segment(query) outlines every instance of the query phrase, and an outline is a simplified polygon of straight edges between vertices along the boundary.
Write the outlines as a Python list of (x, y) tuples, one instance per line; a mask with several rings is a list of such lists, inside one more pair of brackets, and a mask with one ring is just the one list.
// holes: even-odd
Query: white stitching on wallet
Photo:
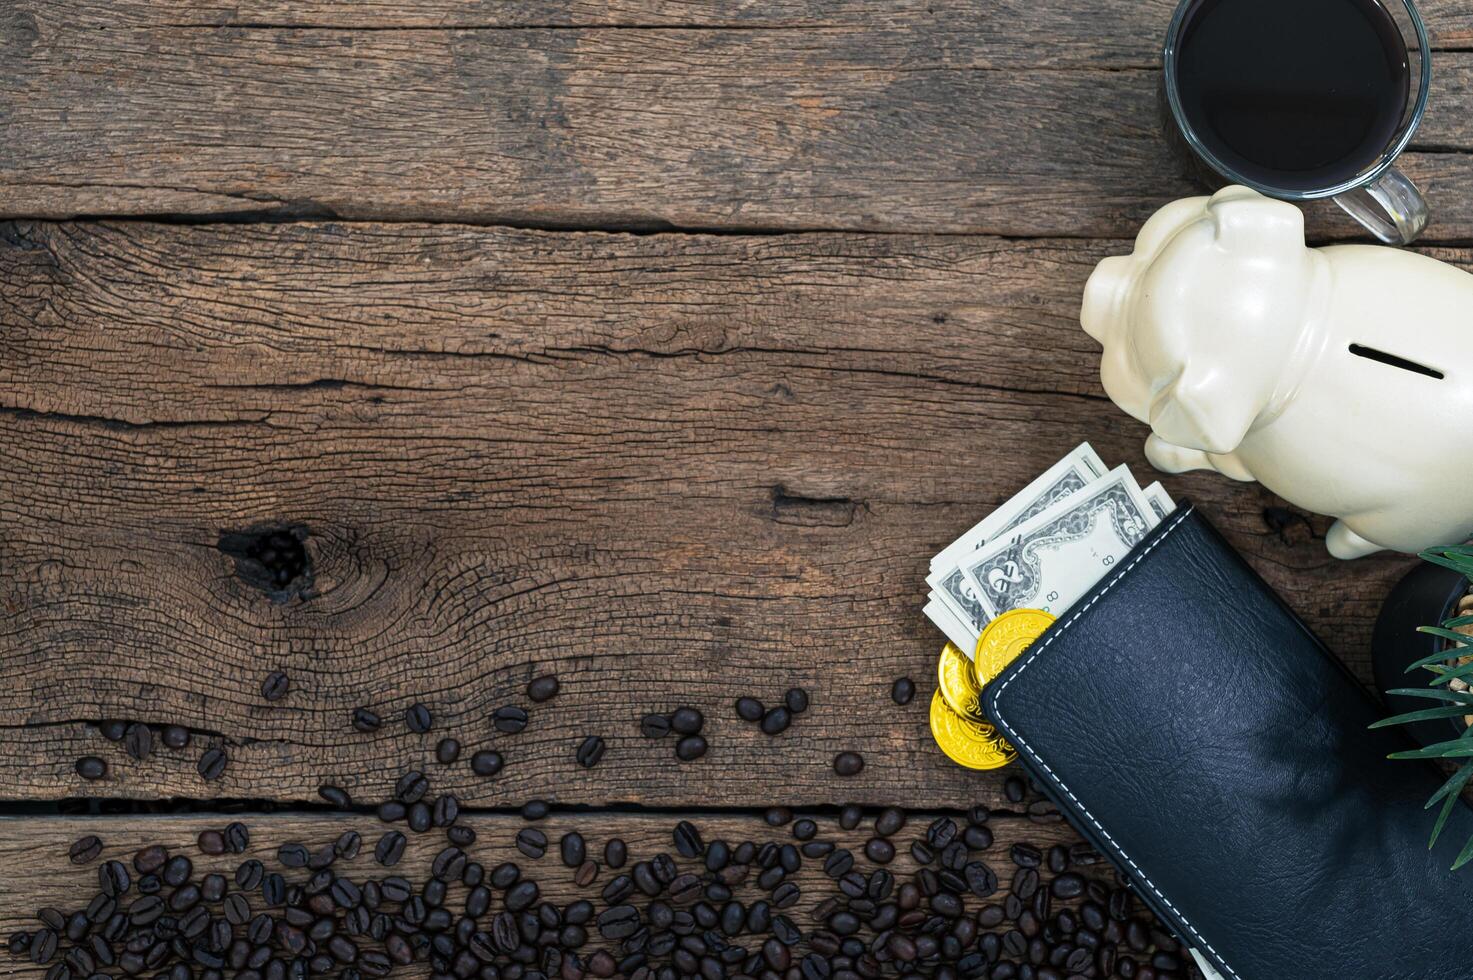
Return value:
[[(1192, 934), (1223, 966), (1232, 980), (1241, 980), (1223, 958), (1150, 879), (1055, 772), (1048, 766), (1000, 716), (998, 722), (1017, 748), (1024, 751), (1041, 766), (1074, 803), (1083, 817), (1108, 841), (1150, 889), (1152, 893), (1176, 915)], [(1047, 640), (1031, 651), (1015, 672), (1003, 682), (993, 700), (995, 705), (1011, 682), (1022, 674), (1030, 664), (1097, 602), (1126, 574), (1169, 536), (1193, 510), (1188, 509), (1176, 518), (1155, 541), (1116, 574), (1105, 587), (1063, 624), (1051, 632)]]

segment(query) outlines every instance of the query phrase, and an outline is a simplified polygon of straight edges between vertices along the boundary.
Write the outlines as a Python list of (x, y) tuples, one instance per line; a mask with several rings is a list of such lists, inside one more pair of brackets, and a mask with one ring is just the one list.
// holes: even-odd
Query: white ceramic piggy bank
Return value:
[(1355, 245), (1307, 249), (1298, 207), (1231, 186), (1210, 197), (1179, 200), (1159, 210), (1140, 231), (1132, 255), (1103, 259), (1088, 281), (1081, 317), (1084, 329), (1104, 346), (1101, 373), (1106, 392), (1120, 408), (1152, 427), (1145, 454), (1157, 468), (1173, 472), (1211, 468), (1237, 480), (1255, 480), (1300, 508), (1336, 517), (1326, 541), (1331, 554), (1348, 559), (1386, 548), (1408, 552), (1464, 541), (1473, 530), (1473, 474), (1461, 465), (1462, 451), (1473, 443), (1473, 276), (1430, 258), (1388, 247)]

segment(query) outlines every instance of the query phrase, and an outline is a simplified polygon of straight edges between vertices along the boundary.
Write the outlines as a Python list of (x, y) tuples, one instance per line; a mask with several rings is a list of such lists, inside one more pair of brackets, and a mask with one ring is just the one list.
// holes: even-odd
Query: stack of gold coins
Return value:
[(985, 718), (981, 709), (982, 688), (996, 677), (1054, 622), (1054, 617), (1040, 610), (1020, 609), (1004, 613), (989, 623), (979, 639), (974, 659), (970, 660), (955, 645), (948, 643), (943, 647), (938, 663), (938, 684), (930, 709), (930, 724), (934, 740), (948, 757), (964, 767), (980, 770), (996, 769), (1011, 763), (1016, 757), (1016, 751)]

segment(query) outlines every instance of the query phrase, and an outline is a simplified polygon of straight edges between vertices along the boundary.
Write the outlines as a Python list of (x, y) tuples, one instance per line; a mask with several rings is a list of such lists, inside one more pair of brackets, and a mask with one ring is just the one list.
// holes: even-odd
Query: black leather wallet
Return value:
[(1128, 876), (1142, 900), (1229, 980), (1469, 980), (1473, 975), (1473, 945), (1465, 925), (1473, 914), (1473, 867), (1454, 873), (1449, 866), (1473, 830), (1473, 810), (1459, 803), (1435, 849), (1426, 846), (1435, 812), (1423, 806), (1445, 777), (1430, 763), (1387, 760), (1387, 754), (1410, 745), (1396, 730), (1368, 730), (1384, 713), (1379, 704), (1189, 504), (1173, 513), (984, 691), (984, 708), (1061, 811)]

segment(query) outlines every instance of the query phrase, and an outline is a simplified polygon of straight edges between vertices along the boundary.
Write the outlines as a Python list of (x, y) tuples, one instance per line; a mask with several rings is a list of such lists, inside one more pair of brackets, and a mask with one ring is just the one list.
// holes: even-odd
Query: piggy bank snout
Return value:
[(1126, 301), (1135, 275), (1133, 259), (1128, 256), (1112, 256), (1101, 260), (1087, 281), (1081, 315), (1081, 324), (1088, 334), (1103, 345), (1125, 315)]

